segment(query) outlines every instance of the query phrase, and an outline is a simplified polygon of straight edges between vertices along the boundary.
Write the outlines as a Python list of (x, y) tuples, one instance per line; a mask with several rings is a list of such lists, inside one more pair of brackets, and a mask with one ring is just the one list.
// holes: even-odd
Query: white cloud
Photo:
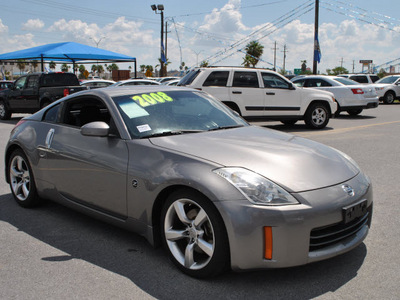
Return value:
[(39, 19), (29, 19), (26, 23), (22, 24), (22, 30), (38, 30), (42, 29), (45, 25), (43, 21)]

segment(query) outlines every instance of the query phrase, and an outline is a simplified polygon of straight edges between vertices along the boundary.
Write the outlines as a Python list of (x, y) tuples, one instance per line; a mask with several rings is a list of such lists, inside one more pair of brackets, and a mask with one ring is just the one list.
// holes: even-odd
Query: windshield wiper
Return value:
[(159, 137), (163, 136), (167, 136), (178, 135), (188, 133), (194, 133), (203, 132), (203, 130), (174, 130), (172, 131), (167, 131), (159, 132), (148, 135), (141, 137), (141, 139), (146, 138)]
[(228, 126), (220, 126), (213, 128), (212, 128), (207, 131), (214, 131), (218, 130), (231, 129), (235, 128), (244, 127), (244, 125), (230, 125)]

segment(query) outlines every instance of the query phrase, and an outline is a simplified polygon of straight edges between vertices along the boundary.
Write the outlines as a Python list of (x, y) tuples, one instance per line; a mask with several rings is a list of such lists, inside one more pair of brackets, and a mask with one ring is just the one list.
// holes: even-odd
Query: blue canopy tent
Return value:
[(8, 53), (2, 54), (0, 56), (0, 61), (7, 60), (27, 59), (28, 60), (41, 60), (41, 70), (44, 71), (44, 61), (62, 61), (64, 62), (69, 61), (73, 63), (74, 66), (76, 62), (89, 61), (126, 62), (134, 62), (135, 78), (137, 73), (136, 58), (113, 52), (73, 42), (65, 42), (61, 43), (56, 43), (44, 45)]

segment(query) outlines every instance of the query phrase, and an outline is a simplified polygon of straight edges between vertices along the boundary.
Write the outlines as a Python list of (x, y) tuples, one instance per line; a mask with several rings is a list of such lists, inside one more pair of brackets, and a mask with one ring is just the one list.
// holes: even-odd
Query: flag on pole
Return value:
[(165, 50), (164, 45), (162, 40), (161, 42), (162, 46), (161, 59), (162, 62), (165, 63), (167, 62), (165, 55)]
[(318, 62), (319, 64), (321, 60), (321, 52), (319, 43), (318, 36), (315, 37), (314, 46), (314, 60)]

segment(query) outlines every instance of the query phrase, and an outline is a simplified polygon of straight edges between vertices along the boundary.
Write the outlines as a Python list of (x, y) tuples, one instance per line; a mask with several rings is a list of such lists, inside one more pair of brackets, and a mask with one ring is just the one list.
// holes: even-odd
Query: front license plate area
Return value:
[(344, 223), (348, 223), (352, 221), (357, 218), (362, 217), (366, 212), (367, 214), (367, 200), (363, 200), (357, 203), (343, 208), (343, 213)]

